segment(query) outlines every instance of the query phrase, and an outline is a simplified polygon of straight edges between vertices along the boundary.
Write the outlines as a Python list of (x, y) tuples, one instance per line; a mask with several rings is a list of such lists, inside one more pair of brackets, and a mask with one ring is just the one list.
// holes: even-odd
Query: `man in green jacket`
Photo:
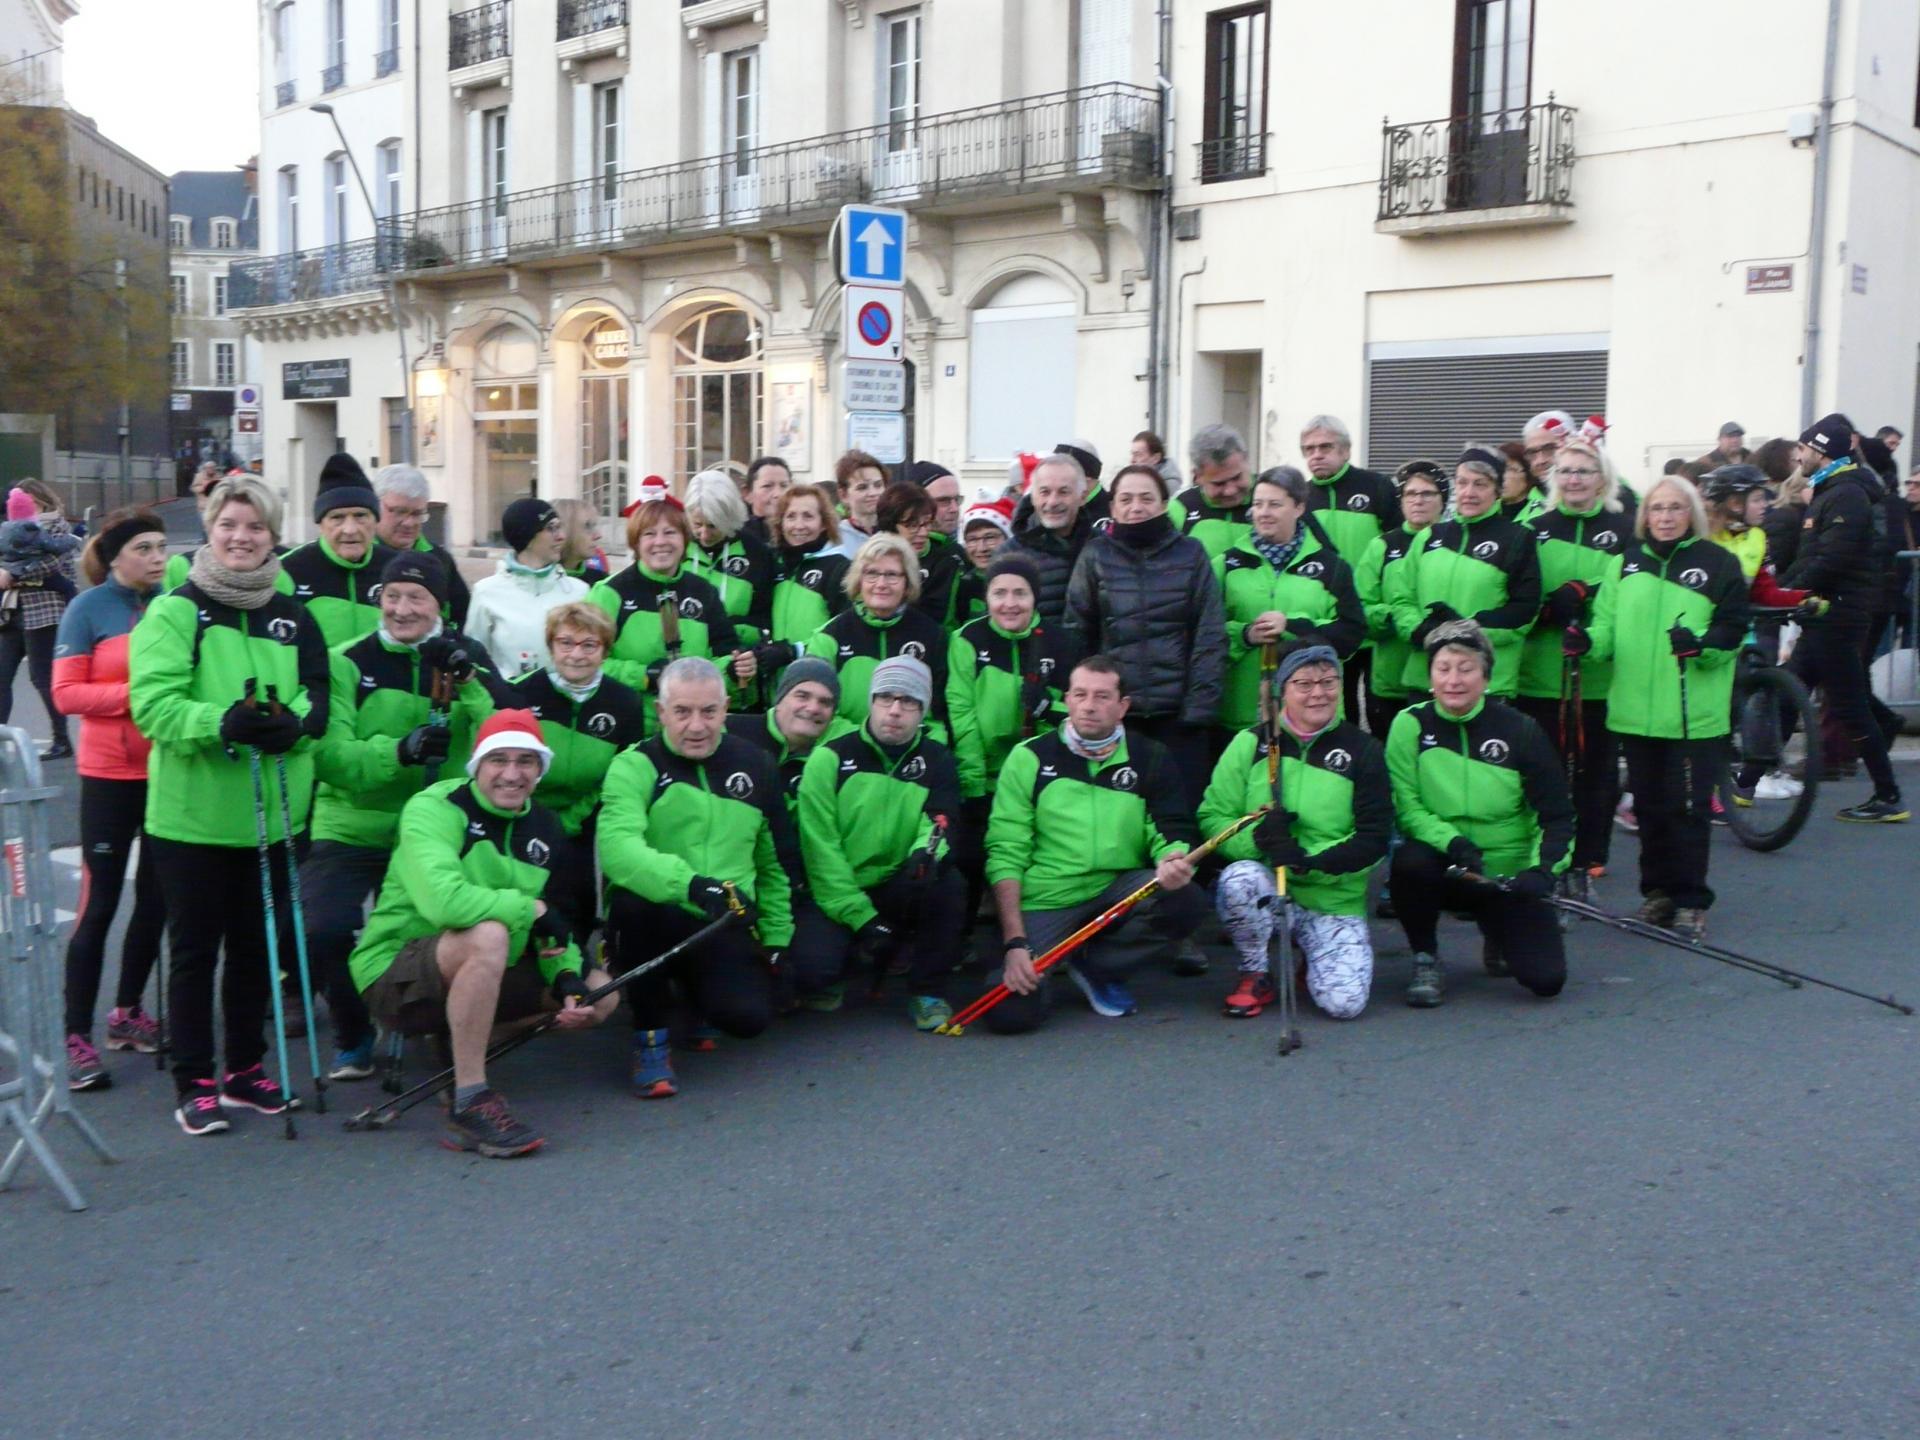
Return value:
[(807, 761), (822, 742), (855, 732), (857, 727), (837, 714), (841, 690), (840, 678), (833, 666), (817, 657), (804, 656), (784, 666), (774, 691), (773, 705), (763, 714), (747, 712), (730, 714), (726, 722), (728, 734), (762, 748), (776, 764), (783, 782), (789, 815), (797, 826), (800, 784)]
[[(327, 990), (336, 1050), (329, 1078), (342, 1081), (366, 1079), (374, 1072), (372, 1023), (347, 968), (367, 896), (378, 890), (386, 873), (404, 805), (435, 779), (441, 763), (463, 764), (477, 730), (494, 708), (487, 685), (456, 636), (444, 633), (439, 616), (446, 594), (446, 574), (429, 555), (397, 552), (381, 575), (379, 628), (330, 652), (328, 727), (313, 757), (318, 788), (313, 809), (311, 848), (301, 865), (301, 884), (314, 973)], [(448, 691), (448, 705), (435, 704), (436, 682)]]
[(1537, 997), (1558, 995), (1567, 977), (1563, 940), (1549, 896), (1570, 858), (1575, 814), (1557, 758), (1536, 722), (1486, 693), (1494, 663), (1492, 643), (1473, 621), (1453, 620), (1435, 626), (1425, 640), (1432, 698), (1403, 710), (1393, 723), (1385, 748), (1402, 842), (1392, 855), (1391, 884), (1395, 907), (1415, 954), (1407, 1004), (1428, 1009), (1443, 1003), (1444, 979), (1437, 953), (1436, 926), (1441, 909), (1471, 911), (1486, 941), (1483, 962), (1490, 975), (1511, 976)]
[(381, 576), (395, 552), (375, 539), (380, 504), (358, 463), (344, 453), (331, 456), (322, 469), (312, 515), (320, 537), (290, 551), (283, 559), (283, 570), (292, 579), (294, 597), (306, 605), (319, 625), (329, 649), (368, 634), (380, 625), (379, 594)]
[[(1013, 994), (986, 1014), (988, 1026), (1001, 1034), (1032, 1030), (1044, 1023), (1050, 1004), (1046, 977), (1035, 973), (1033, 959), (1152, 878), (1162, 889), (1146, 905), (1096, 937), (1062, 965), (1097, 1013), (1110, 1019), (1134, 1014), (1138, 1007), (1122, 978), (1152, 954), (1192, 935), (1207, 915), (1207, 898), (1195, 885), (1187, 854), (1195, 840), (1191, 807), (1170, 756), (1156, 741), (1128, 733), (1123, 722), (1129, 706), (1118, 662), (1096, 654), (1074, 666), (1066, 695), (1068, 717), (1060, 726), (1015, 747), (1001, 770), (987, 836), (988, 870), (1003, 937), (1004, 967), (1000, 979)], [(1152, 936), (1142, 934), (1138, 921), (1144, 912)]]
[[(1395, 486), (1387, 477), (1351, 464), (1352, 438), (1347, 426), (1339, 418), (1321, 413), (1304, 422), (1300, 436), (1300, 449), (1313, 485), (1308, 508), (1333, 547), (1353, 572), (1358, 573), (1374, 540), (1399, 525), (1401, 518)], [(1362, 684), (1370, 684), (1373, 651), (1367, 646), (1345, 665), (1343, 703), (1348, 717), (1359, 717)]]
[(1168, 503), (1167, 512), (1177, 530), (1199, 541), (1213, 560), (1234, 547), (1245, 543), (1252, 532), (1248, 495), (1251, 482), (1250, 463), (1244, 439), (1228, 425), (1211, 423), (1195, 433), (1189, 448), (1195, 482)]
[(773, 977), (755, 942), (777, 956), (793, 939), (794, 894), (802, 869), (779, 772), (761, 748), (727, 733), (725, 680), (711, 660), (684, 656), (662, 670), (655, 695), (660, 734), (619, 754), (609, 770), (598, 829), (598, 847), (609, 892), (609, 929), (614, 951), (626, 965), (686, 938), (743, 904), (747, 916), (627, 988), (635, 1029), (629, 1080), (638, 1099), (670, 1098), (679, 1091), (669, 1052), (671, 989), (677, 980), (704, 1021), (737, 1038), (751, 1038), (767, 1028), (773, 1013)]
[(564, 833), (553, 815), (534, 803), (531, 796), (549, 757), (534, 716), (503, 710), (483, 724), (467, 764), (467, 778), (436, 782), (409, 801), (401, 814), (394, 860), (365, 933), (351, 958), (352, 974), (372, 1014), (386, 1027), (403, 1033), (450, 1034), (456, 1085), (448, 1121), (454, 1144), (490, 1158), (507, 1158), (536, 1150), (545, 1139), (512, 1115), (501, 1096), (486, 1085), (485, 1053), (496, 1026), (534, 1021), (556, 1012), (558, 1029), (590, 1028), (612, 1014), (614, 995), (583, 1005), (586, 993), (609, 977), (586, 966), (570, 937), (569, 918), (544, 900), (552, 865), (566, 853)]
[(911, 958), (909, 1016), (918, 1030), (934, 1031), (953, 1016), (946, 997), (947, 979), (956, 966), (966, 927), (966, 884), (951, 858), (950, 826), (958, 823), (961, 796), (957, 769), (951, 752), (923, 732), (932, 697), (932, 672), (919, 660), (899, 656), (883, 661), (871, 675), (868, 715), (859, 730), (818, 746), (806, 762), (799, 795), (800, 839), (812, 897), (829, 924), (815, 942), (795, 947), (794, 982), (801, 999), (840, 989), (850, 959), (872, 967), (877, 980), (890, 957), (904, 947)]
[[(1381, 744), (1341, 716), (1340, 658), (1331, 646), (1310, 643), (1283, 654), (1273, 680), (1279, 723), (1240, 733), (1222, 756), (1199, 810), (1200, 830), (1211, 834), (1267, 804), (1274, 806), (1255, 828), (1232, 837), (1219, 851), (1228, 862), (1215, 887), (1216, 906), (1240, 960), (1239, 982), (1223, 1003), (1227, 1016), (1254, 1017), (1278, 999), (1277, 985), (1294, 979), (1270, 974), (1269, 949), (1275, 926), (1275, 867), (1287, 870), (1288, 896), (1284, 920), (1301, 951), (1309, 995), (1332, 1019), (1355, 1019), (1368, 1002), (1374, 965), (1366, 915), (1367, 877), (1387, 852), (1394, 808)], [(1278, 745), (1278, 782), (1270, 778), (1270, 753)]]

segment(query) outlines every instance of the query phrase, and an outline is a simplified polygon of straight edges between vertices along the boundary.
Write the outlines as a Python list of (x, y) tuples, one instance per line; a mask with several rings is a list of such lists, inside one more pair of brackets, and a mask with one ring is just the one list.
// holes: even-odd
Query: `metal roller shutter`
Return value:
[(1606, 410), (1608, 354), (1605, 350), (1378, 359), (1369, 362), (1369, 397), (1366, 464), (1387, 474), (1414, 457), (1450, 463), (1467, 443), (1518, 440), (1525, 421), (1546, 408), (1565, 408), (1578, 419)]

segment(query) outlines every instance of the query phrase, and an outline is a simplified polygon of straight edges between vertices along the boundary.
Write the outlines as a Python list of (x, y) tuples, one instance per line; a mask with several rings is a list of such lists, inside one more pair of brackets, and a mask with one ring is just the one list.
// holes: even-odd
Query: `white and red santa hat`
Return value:
[(538, 719), (530, 709), (509, 709), (495, 712), (480, 727), (466, 769), (469, 777), (475, 776), (480, 760), (491, 751), (507, 749), (526, 749), (540, 756), (541, 776), (545, 775), (552, 762), (553, 752), (544, 741)]
[(623, 518), (629, 517), (643, 505), (654, 501), (663, 501), (684, 509), (681, 501), (673, 494), (670, 486), (663, 476), (649, 474), (641, 482), (637, 489), (635, 497), (621, 512)]

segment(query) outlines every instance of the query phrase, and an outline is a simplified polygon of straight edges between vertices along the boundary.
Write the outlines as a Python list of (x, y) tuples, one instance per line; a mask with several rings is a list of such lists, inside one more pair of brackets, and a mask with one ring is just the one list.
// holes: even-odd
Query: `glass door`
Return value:
[(722, 180), (725, 209), (733, 217), (758, 210), (760, 202), (760, 182), (757, 149), (760, 143), (761, 72), (759, 47), (753, 46), (727, 53), (722, 58)]

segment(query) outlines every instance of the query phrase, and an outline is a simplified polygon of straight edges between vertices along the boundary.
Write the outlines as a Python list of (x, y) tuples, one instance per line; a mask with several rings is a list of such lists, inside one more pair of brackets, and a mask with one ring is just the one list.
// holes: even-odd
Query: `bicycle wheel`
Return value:
[[(1770, 666), (1748, 668), (1736, 681), (1733, 706), (1730, 767), (1721, 777), (1718, 790), (1729, 828), (1742, 844), (1757, 851), (1774, 851), (1788, 844), (1803, 827), (1814, 806), (1820, 777), (1818, 754), (1818, 719), (1806, 687), (1792, 672)], [(1750, 790), (1735, 788), (1742, 771), (1758, 780)]]

